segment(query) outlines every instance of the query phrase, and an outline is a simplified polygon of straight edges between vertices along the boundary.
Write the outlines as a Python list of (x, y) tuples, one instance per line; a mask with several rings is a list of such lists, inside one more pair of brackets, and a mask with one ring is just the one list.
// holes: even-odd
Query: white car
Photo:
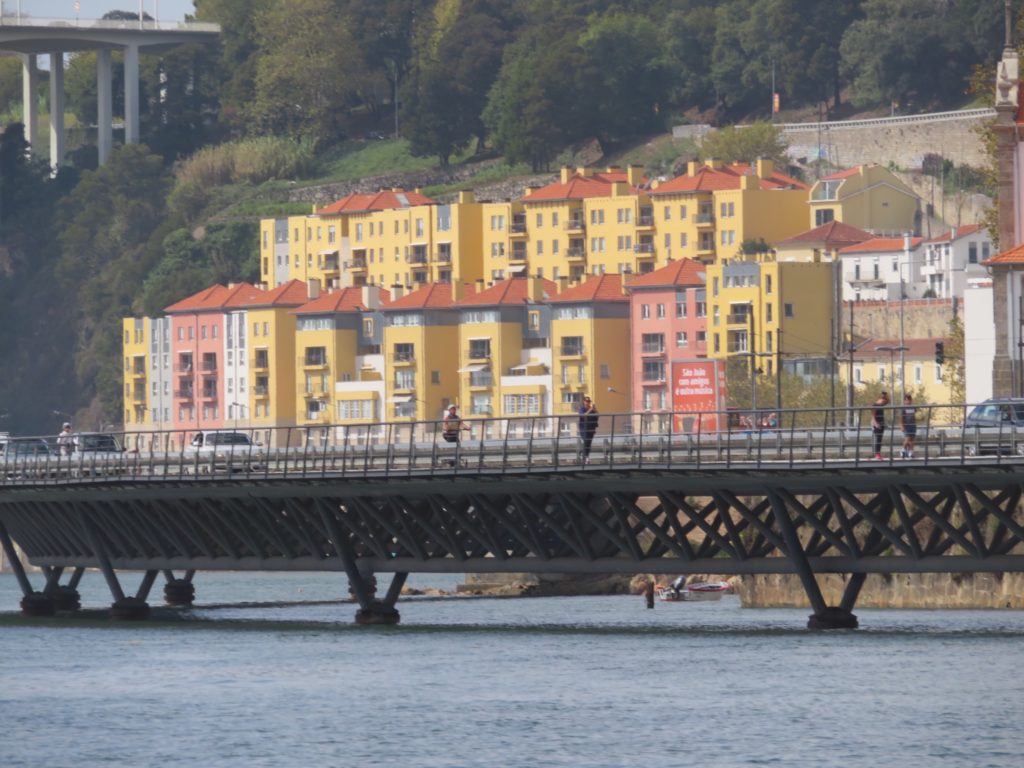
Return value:
[(211, 469), (231, 471), (252, 471), (261, 469), (264, 456), (261, 444), (252, 440), (248, 434), (236, 431), (207, 430), (196, 433), (190, 444), (190, 451), (201, 456), (200, 463), (204, 466), (208, 465), (202, 459), (207, 459)]

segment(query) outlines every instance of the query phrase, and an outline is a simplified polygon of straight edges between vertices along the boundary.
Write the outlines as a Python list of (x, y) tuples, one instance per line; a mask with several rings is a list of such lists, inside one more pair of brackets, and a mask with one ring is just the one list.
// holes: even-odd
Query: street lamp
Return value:
[[(894, 354), (900, 351), (901, 361), (901, 369), (903, 366), (903, 354), (908, 348), (901, 344), (897, 346), (884, 345), (874, 347), (875, 351), (884, 352), (889, 352), (890, 356), (890, 376), (894, 369)], [(900, 396), (899, 403), (903, 400), (905, 385), (903, 379), (903, 371), (901, 370), (900, 385)]]
[(235, 402), (231, 403), (234, 421), (234, 427), (237, 431), (238, 425), (239, 413), (239, 409), (247, 408), (246, 404)]

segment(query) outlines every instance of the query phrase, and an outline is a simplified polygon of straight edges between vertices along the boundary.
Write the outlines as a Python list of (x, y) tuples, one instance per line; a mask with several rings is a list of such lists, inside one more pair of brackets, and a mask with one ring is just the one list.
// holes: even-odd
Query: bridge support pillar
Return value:
[(29, 581), (20, 557), (5, 527), (0, 522), (0, 543), (22, 591), (23, 597), (19, 604), (23, 614), (27, 616), (49, 616), (54, 615), (56, 608), (54, 600), (51, 596), (33, 589)]
[(192, 579), (194, 575), (194, 570), (187, 571), (184, 578), (176, 578), (171, 570), (167, 570), (163, 572), (167, 581), (164, 586), (164, 599), (166, 604), (174, 606), (189, 606), (193, 604), (195, 596), (195, 589)]
[(67, 585), (61, 585), (59, 581), (64, 569), (60, 567), (55, 568), (43, 568), (47, 576), (43, 593), (53, 599), (56, 611), (76, 611), (80, 609), (81, 605), (80, 595), (77, 589), (77, 585), (85, 568), (76, 568), (75, 573)]

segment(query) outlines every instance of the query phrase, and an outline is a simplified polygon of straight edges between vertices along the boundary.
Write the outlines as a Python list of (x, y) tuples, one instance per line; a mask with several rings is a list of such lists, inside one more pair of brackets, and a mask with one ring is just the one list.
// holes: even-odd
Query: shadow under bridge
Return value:
[[(811, 627), (856, 627), (852, 610), (867, 573), (1024, 571), (1024, 516), (1020, 509), (1023, 463), (1005, 461), (965, 465), (782, 468), (578, 468), (546, 471), (460, 472), (380, 477), (214, 478), (204, 481), (148, 477), (62, 485), (6, 488), (0, 496), (0, 538), (22, 586), (25, 612), (49, 613), (48, 601), (74, 591), (85, 567), (101, 568), (112, 593), (114, 615), (146, 615), (148, 590), (163, 572), (167, 602), (192, 602), (192, 574), (201, 570), (344, 571), (360, 607), (355, 618), (361, 623), (397, 623), (396, 602), (409, 572), (729, 574), (797, 574), (813, 608)], [(840, 605), (827, 606), (815, 577), (821, 572), (849, 575)], [(29, 563), (42, 567), (47, 586), (34, 592), (14, 544)], [(131, 569), (145, 572), (138, 593), (125, 595), (118, 572)], [(378, 574), (394, 574), (383, 595), (374, 588)]]

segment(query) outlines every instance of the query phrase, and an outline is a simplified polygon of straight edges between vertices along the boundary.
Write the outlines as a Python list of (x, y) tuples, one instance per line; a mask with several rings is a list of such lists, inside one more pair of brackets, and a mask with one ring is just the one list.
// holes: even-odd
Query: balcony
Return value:
[(654, 218), (653, 214), (649, 214), (641, 213), (637, 218), (637, 228), (648, 228), (654, 226)]
[(701, 227), (714, 225), (715, 221), (714, 213), (698, 213), (695, 217), (696, 224)]
[(731, 313), (726, 315), (726, 325), (749, 325), (750, 319), (750, 314), (745, 312), (740, 312), (738, 313)]
[(467, 359), (472, 360), (489, 360), (491, 356), (491, 350), (489, 346), (471, 346), (468, 350), (467, 355)]
[(269, 368), (269, 359), (266, 354), (262, 355), (257, 354), (254, 359), (253, 366), (253, 370), (264, 370)]
[(398, 365), (405, 365), (414, 364), (416, 360), (414, 351), (397, 351), (393, 353), (392, 362)]
[(146, 392), (144, 387), (137, 387), (133, 389), (131, 399), (136, 402), (145, 402), (146, 398)]
[(748, 354), (750, 351), (748, 342), (745, 340), (743, 341), (736, 341), (728, 342), (726, 346), (727, 353), (732, 354)]
[(565, 255), (567, 260), (581, 260), (585, 259), (585, 249), (581, 247), (571, 247), (566, 250)]
[(525, 236), (527, 233), (527, 225), (525, 219), (514, 219), (510, 225), (510, 234), (514, 236)]
[(564, 230), (568, 232), (581, 232), (585, 230), (585, 221), (581, 218), (571, 218), (564, 223)]
[(440, 250), (434, 253), (434, 261), (438, 263), (451, 263), (452, 255), (450, 250)]
[(355, 257), (344, 262), (345, 269), (351, 271), (357, 271), (366, 270), (367, 264), (365, 257)]
[(137, 358), (132, 361), (131, 374), (135, 377), (143, 377), (146, 375), (145, 360), (144, 358)]
[(180, 362), (174, 366), (175, 372), (181, 374), (191, 374), (193, 370), (192, 360)]
[(324, 272), (337, 272), (339, 269), (339, 259), (337, 254), (325, 257), (323, 261), (323, 267)]
[(525, 248), (514, 248), (509, 257), (509, 263), (523, 263), (527, 261), (527, 254)]
[(641, 254), (654, 254), (654, 244), (647, 242), (642, 242), (634, 245), (634, 252)]
[(322, 355), (304, 355), (298, 357), (298, 365), (304, 368), (323, 368), (327, 366), (328, 362), (326, 356)]
[(192, 401), (194, 397), (194, 391), (190, 388), (176, 390), (174, 394), (177, 399)]
[(641, 349), (641, 354), (645, 356), (663, 356), (665, 353), (665, 347), (663, 343), (643, 343)]
[(217, 400), (219, 396), (217, 388), (203, 388), (202, 393), (203, 399), (208, 400)]
[(264, 384), (265, 385), (253, 385), (253, 393), (256, 398), (263, 399), (269, 398), (269, 386)]
[(563, 345), (559, 351), (559, 355), (564, 358), (578, 357), (582, 357), (586, 354), (583, 345)]
[(412, 264), (427, 265), (427, 254), (424, 252), (415, 252), (410, 254), (406, 258), (406, 263)]

